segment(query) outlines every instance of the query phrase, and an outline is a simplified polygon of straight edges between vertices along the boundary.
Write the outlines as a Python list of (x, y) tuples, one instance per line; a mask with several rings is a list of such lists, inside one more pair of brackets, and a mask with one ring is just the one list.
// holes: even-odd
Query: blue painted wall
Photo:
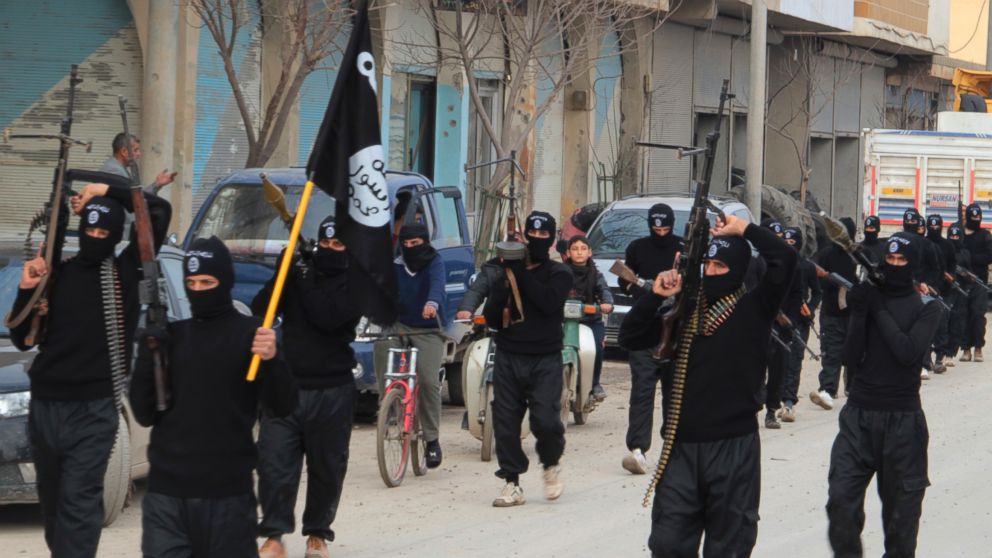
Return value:
[(79, 64), (133, 20), (125, 0), (31, 0), (19, 1), (5, 0), (0, 8), (0, 113), (0, 128), (7, 126), (68, 74), (69, 66), (74, 63)]

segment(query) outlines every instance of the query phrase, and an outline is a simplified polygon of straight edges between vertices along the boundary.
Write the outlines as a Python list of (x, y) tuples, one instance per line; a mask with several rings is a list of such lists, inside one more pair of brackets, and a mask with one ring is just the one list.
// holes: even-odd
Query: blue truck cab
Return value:
[[(292, 213), (298, 205), (306, 180), (304, 168), (238, 170), (222, 179), (207, 196), (195, 217), (184, 241), (184, 249), (195, 239), (215, 235), (225, 242), (233, 256), (235, 268), (234, 299), (249, 306), (257, 293), (275, 272), (278, 256), (287, 242), (289, 230), (277, 212), (263, 197), (262, 174), (284, 191), (287, 209)], [(409, 172), (386, 171), (391, 210), (390, 228), (396, 232), (396, 218), (402, 223), (418, 218), (429, 228), (432, 244), (444, 260), (447, 275), (445, 309), (450, 323), (474, 273), (473, 253), (463, 201), (458, 187), (434, 187), (425, 176)], [(359, 336), (353, 344), (358, 363), (353, 372), (359, 394), (377, 394), (377, 385), (373, 365), (372, 339)], [(334, 211), (334, 200), (321, 190), (315, 188), (302, 228), (304, 239), (314, 239), (319, 222)], [(363, 319), (358, 328), (360, 332), (366, 331), (367, 320)], [(460, 363), (452, 362), (446, 366), (460, 368)], [(461, 375), (448, 373), (449, 378)]]

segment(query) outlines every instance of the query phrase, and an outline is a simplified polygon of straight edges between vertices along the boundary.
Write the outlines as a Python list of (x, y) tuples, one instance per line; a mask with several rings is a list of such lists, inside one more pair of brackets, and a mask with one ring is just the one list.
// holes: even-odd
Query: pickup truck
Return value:
[[(273, 274), (281, 251), (286, 244), (289, 231), (275, 209), (263, 199), (262, 174), (284, 191), (287, 207), (291, 212), (297, 207), (306, 179), (304, 168), (277, 169), (248, 169), (236, 171), (221, 180), (208, 195), (194, 219), (183, 244), (188, 247), (194, 239), (214, 235), (222, 239), (231, 251), (235, 264), (234, 299), (247, 305)], [(391, 211), (391, 230), (395, 230), (397, 200), (411, 200), (399, 204), (407, 206), (400, 222), (407, 222), (419, 214), (431, 233), (431, 243), (444, 260), (446, 268), (446, 310), (450, 321), (474, 274), (473, 253), (465, 210), (459, 189), (455, 187), (434, 187), (428, 179), (417, 173), (386, 171)], [(360, 397), (360, 410), (377, 401), (377, 385), (373, 365), (373, 341), (360, 334), (375, 330), (364, 318), (358, 326), (358, 336), (353, 344), (358, 363), (353, 372)], [(467, 332), (470, 326), (452, 323), (447, 332), (452, 341), (446, 354), (445, 373), (452, 402), (460, 404), (462, 400), (460, 351), (457, 343)], [(315, 188), (302, 229), (303, 238), (313, 238), (319, 223), (334, 210), (334, 200), (321, 190)]]

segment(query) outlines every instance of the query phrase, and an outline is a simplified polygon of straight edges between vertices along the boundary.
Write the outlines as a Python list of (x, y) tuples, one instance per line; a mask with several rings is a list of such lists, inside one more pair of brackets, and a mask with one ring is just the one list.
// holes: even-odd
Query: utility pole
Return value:
[(985, 8), (985, 15), (987, 19), (987, 38), (986, 56), (985, 67), (987, 71), (992, 71), (992, 3)]
[(761, 194), (763, 179), (764, 138), (766, 99), (767, 5), (765, 0), (752, 0), (750, 40), (750, 72), (747, 138), (747, 170), (746, 174), (745, 201), (755, 219), (761, 220)]

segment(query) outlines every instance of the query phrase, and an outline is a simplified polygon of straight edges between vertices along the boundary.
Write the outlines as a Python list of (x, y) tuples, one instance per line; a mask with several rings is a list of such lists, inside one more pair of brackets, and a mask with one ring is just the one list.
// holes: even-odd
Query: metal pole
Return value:
[(992, 3), (986, 9), (985, 14), (987, 18), (987, 43), (985, 67), (987, 71), (992, 71)]
[(766, 99), (767, 7), (766, 0), (752, 0), (750, 43), (750, 69), (749, 100), (747, 135), (747, 166), (746, 203), (755, 219), (761, 220), (761, 191), (763, 180), (764, 136)]

